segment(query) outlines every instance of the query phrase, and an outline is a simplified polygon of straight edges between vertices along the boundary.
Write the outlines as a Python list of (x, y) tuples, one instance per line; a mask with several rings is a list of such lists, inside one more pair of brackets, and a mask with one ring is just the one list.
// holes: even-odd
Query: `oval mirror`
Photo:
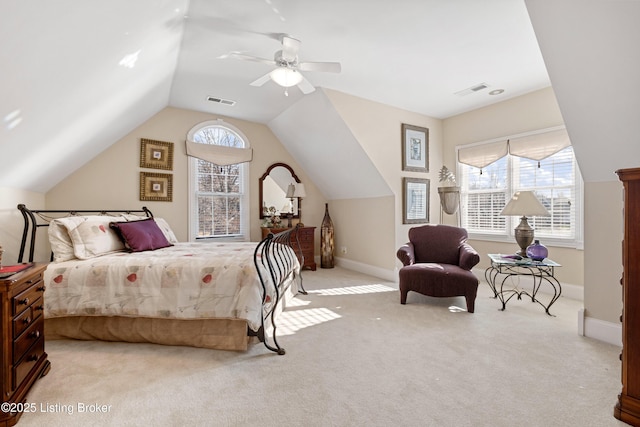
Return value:
[(293, 213), (292, 218), (299, 218), (299, 214), (298, 210), (300, 199), (296, 198), (290, 199), (286, 197), (287, 191), (289, 185), (301, 182), (290, 166), (284, 163), (276, 163), (271, 165), (259, 180), (259, 193), (260, 219), (276, 214), (283, 215)]

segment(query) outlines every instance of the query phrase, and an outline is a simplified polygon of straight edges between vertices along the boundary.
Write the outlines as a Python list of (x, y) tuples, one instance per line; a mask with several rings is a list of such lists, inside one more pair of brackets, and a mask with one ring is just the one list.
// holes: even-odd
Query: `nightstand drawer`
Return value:
[(35, 302), (20, 314), (13, 319), (13, 326), (14, 336), (16, 337), (22, 333), (26, 329), (43, 313), (43, 298), (38, 298)]
[(313, 230), (300, 230), (298, 233), (298, 239), (302, 245), (303, 242), (313, 242)]
[(31, 324), (25, 332), (14, 341), (13, 350), (13, 359), (14, 363), (21, 359), (27, 350), (42, 336), (44, 336), (44, 317), (41, 316)]
[(44, 291), (44, 284), (42, 281), (42, 274), (38, 274), (26, 282), (34, 285), (12, 298), (13, 314), (14, 316), (20, 313), (28, 307), (31, 303), (39, 298), (43, 295)]
[(13, 369), (13, 388), (15, 389), (27, 376), (32, 369), (36, 366), (37, 362), (44, 353), (44, 337), (42, 334), (33, 346), (29, 348), (20, 361)]

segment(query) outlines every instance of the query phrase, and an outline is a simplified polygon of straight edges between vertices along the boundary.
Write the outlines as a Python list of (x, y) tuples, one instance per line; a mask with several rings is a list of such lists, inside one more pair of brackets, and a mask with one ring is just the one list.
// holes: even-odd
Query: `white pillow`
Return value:
[(161, 218), (158, 218), (154, 217), (154, 220), (168, 241), (173, 244), (177, 243), (178, 241), (174, 233), (165, 219)]
[(56, 218), (49, 223), (48, 232), (49, 240), (53, 256), (54, 262), (62, 262), (76, 258), (73, 249), (73, 244), (65, 226)]
[(127, 220), (121, 216), (117, 217), (111, 216), (70, 216), (72, 217), (60, 218), (56, 220), (65, 227), (73, 245), (73, 252), (76, 258), (83, 259), (89, 259), (98, 256), (125, 250), (124, 244), (115, 231), (109, 227), (109, 222), (121, 222)]

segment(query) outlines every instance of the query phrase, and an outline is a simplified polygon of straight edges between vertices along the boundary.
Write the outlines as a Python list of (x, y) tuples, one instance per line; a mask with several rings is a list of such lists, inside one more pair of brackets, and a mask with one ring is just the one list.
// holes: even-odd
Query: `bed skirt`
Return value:
[(212, 349), (246, 351), (248, 347), (249, 340), (247, 322), (241, 319), (204, 319), (182, 320), (145, 318), (81, 316), (50, 318), (45, 319), (45, 336), (47, 340), (62, 339), (94, 340), (161, 344), (165, 345), (186, 346)]

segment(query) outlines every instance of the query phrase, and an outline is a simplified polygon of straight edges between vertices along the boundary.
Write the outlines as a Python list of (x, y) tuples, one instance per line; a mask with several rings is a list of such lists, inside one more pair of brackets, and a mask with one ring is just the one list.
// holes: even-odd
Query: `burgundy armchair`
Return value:
[(467, 242), (468, 232), (463, 228), (446, 225), (425, 225), (412, 228), (408, 231), (409, 242), (398, 249), (397, 256), (404, 266), (399, 270), (399, 285), (401, 300), (401, 304), (406, 304), (407, 295), (410, 290), (432, 297), (445, 297), (464, 296), (466, 300), (467, 312), (473, 313), (479, 280), (471, 270), (480, 260), (479, 255)]

